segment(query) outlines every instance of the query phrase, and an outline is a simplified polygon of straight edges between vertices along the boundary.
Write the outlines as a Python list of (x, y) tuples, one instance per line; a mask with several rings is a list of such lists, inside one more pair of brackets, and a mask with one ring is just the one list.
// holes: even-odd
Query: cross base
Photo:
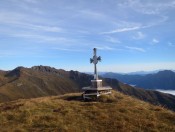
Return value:
[(98, 99), (99, 96), (104, 95), (111, 94), (111, 92), (112, 88), (108, 86), (104, 87), (102, 85), (102, 80), (91, 80), (91, 86), (87, 87), (83, 87), (82, 90), (84, 91), (82, 95), (83, 99), (86, 100), (94, 100)]
[(93, 88), (97, 88), (102, 87), (102, 80), (91, 80), (91, 87)]

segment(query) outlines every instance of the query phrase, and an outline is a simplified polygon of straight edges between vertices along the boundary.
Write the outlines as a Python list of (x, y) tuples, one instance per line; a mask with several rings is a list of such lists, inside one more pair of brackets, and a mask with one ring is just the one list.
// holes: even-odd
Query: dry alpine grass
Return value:
[(175, 131), (175, 113), (158, 106), (154, 106), (148, 103), (143, 102), (133, 98), (114, 91), (113, 92), (112, 96), (104, 96), (100, 98), (98, 102), (85, 102), (81, 101), (79, 93), (75, 94), (68, 94), (61, 96), (44, 97), (40, 98), (20, 100), (15, 101), (6, 103), (0, 103), (0, 131), (19, 131), (23, 132), (28, 131), (67, 131), (76, 132), (81, 131), (85, 132), (96, 131), (112, 131), (110, 132), (117, 131), (123, 132), (138, 131), (160, 131), (164, 132), (169, 131)]

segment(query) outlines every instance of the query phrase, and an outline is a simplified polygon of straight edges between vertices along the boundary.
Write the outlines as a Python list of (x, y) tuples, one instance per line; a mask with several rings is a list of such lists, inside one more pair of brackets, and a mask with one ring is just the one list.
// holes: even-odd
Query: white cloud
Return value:
[(133, 50), (141, 52), (146, 52), (143, 48), (135, 47), (125, 46), (126, 49)]
[(8, 34), (9, 36), (14, 37), (23, 38), (28, 39), (33, 41), (42, 42), (48, 42), (63, 43), (64, 41), (64, 45), (67, 41), (67, 43), (72, 41), (74, 41), (67, 38), (61, 37), (56, 37), (44, 35), (37, 34), (31, 33), (16, 33), (14, 34)]
[(39, 25), (30, 24), (24, 23), (26, 24), (20, 24), (21, 27), (22, 25), (23, 29), (25, 27), (31, 29), (40, 31), (53, 32), (59, 32), (63, 31), (63, 29), (59, 27), (53, 26)]
[(166, 1), (158, 1), (160, 2), (154, 1), (150, 1), (134, 0), (128, 0), (126, 1), (118, 4), (120, 8), (121, 7), (127, 7), (127, 8), (129, 7), (134, 10), (138, 12), (139, 13), (151, 15), (158, 15), (162, 13), (163, 11), (168, 10), (171, 8), (174, 8), (175, 6), (175, 2), (174, 0)]
[(100, 18), (101, 19), (102, 18), (103, 19), (107, 17), (103, 14), (96, 11), (88, 10), (81, 10), (78, 12), (81, 12), (79, 13), (85, 17), (99, 19)]
[(156, 44), (159, 43), (159, 40), (155, 38), (153, 38), (152, 41), (152, 43)]
[(106, 36), (105, 39), (107, 41), (113, 43), (121, 43), (121, 41), (116, 38), (110, 36)]
[(133, 31), (143, 29), (149, 28), (160, 24), (168, 20), (168, 17), (166, 16), (161, 16), (160, 19), (156, 20), (155, 21), (144, 24), (144, 22), (140, 23), (129, 22), (125, 21), (120, 22), (120, 24), (118, 24), (118, 28), (110, 31), (102, 32), (99, 34), (111, 34), (125, 32)]
[(173, 42), (168, 42), (168, 46), (173, 47), (175, 47), (175, 44), (171, 43)]
[(39, 15), (44, 14), (44, 10), (43, 10), (40, 8), (39, 7), (41, 1), (39, 0), (11, 0), (9, 1), (14, 3), (11, 5), (16, 5), (14, 6), (18, 8), (18, 10), (25, 11), (26, 12), (27, 11), (31, 13), (39, 14), (41, 14)]
[[(25, 15), (21, 13), (9, 12), (0, 12), (0, 22), (1, 24), (5, 24), (12, 27), (17, 27), (23, 29), (28, 29), (40, 31), (53, 32), (62, 32), (63, 30), (62, 28), (55, 26), (51, 26), (48, 24), (49, 25), (43, 24), (34, 24), (32, 23), (36, 23), (37, 20), (33, 20), (32, 19), (30, 16)], [(33, 18), (34, 19), (36, 18)]]
[(74, 52), (85, 52), (85, 50), (81, 50), (68, 48), (53, 48), (51, 49), (57, 50), (71, 52), (69, 51)]
[(134, 39), (144, 39), (146, 35), (139, 31), (140, 32), (137, 32), (135, 36), (131, 37)]
[[(0, 13), (0, 24), (6, 26), (0, 26), (0, 34), (21, 39), (26, 39), (38, 42), (60, 42), (70, 42), (70, 38), (60, 37), (56, 37), (57, 34), (56, 33), (65, 33), (65, 29), (64, 31), (61, 27), (51, 25), (45, 21), (43, 22), (42, 20), (33, 18), (32, 17), (22, 13), (14, 12), (6, 11), (8, 12), (3, 11), (1, 12)], [(50, 34), (51, 33), (55, 33), (54, 35)], [(71, 40), (72, 42), (72, 39)]]
[(107, 46), (95, 46), (97, 49), (102, 50), (115, 50), (117, 49)]
[(30, 3), (34, 3), (32, 4), (38, 3), (39, 0), (12, 0), (15, 2), (23, 2)]
[(142, 27), (135, 26), (137, 27), (133, 27), (121, 28), (110, 31), (106, 32), (102, 32), (101, 34), (110, 34), (124, 32), (131, 31), (140, 29)]

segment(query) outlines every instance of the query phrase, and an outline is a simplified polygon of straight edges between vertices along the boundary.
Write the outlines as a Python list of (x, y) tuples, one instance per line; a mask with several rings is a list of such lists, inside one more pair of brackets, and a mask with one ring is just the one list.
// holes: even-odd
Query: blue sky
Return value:
[(93, 71), (93, 65), (89, 63), (89, 58), (92, 57), (92, 50), (95, 46), (98, 50), (98, 54), (102, 57), (102, 62), (98, 64), (99, 71), (127, 72), (140, 71), (148, 71), (160, 69), (175, 69), (175, 0), (0, 0), (0, 69), (5, 70), (10, 70), (18, 66), (30, 67), (36, 65), (45, 65), (57, 68), (61, 68), (67, 70), (76, 70), (84, 72)]

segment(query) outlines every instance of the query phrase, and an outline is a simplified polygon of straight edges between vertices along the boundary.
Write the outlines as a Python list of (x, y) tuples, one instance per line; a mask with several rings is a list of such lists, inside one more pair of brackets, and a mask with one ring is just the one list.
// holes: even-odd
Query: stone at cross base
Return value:
[(93, 58), (90, 58), (90, 63), (93, 63), (94, 65), (94, 80), (91, 80), (91, 86), (87, 87), (83, 87), (82, 90), (84, 90), (83, 97), (84, 100), (88, 99), (92, 100), (96, 99), (100, 96), (104, 94), (111, 94), (111, 90), (112, 88), (108, 86), (105, 86), (105, 88), (102, 84), (102, 80), (98, 79), (97, 64), (100, 60), (101, 62), (101, 57), (99, 56), (97, 56), (97, 50), (95, 47), (93, 50)]

